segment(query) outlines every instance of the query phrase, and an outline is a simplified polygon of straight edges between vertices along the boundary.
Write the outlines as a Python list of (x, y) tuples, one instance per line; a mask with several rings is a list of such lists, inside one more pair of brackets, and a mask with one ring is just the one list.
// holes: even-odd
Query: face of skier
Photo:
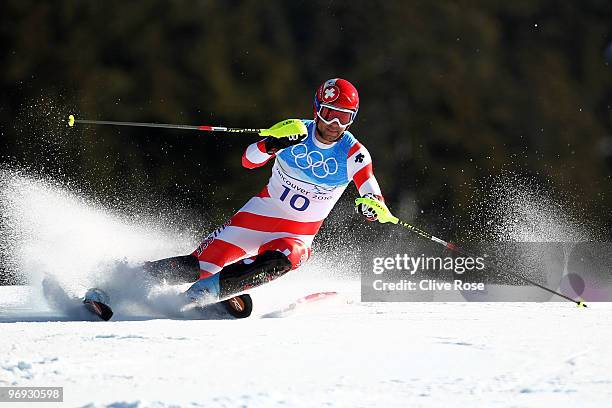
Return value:
[(325, 144), (331, 144), (337, 141), (347, 127), (342, 127), (335, 121), (330, 124), (326, 124), (321, 120), (317, 120), (317, 129), (316, 136), (319, 141)]

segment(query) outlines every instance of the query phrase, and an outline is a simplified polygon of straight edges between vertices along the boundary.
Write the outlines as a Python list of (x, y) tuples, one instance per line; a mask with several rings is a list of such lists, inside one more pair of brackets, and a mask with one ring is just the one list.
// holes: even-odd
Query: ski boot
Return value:
[(243, 260), (226, 266), (218, 273), (197, 281), (184, 293), (189, 302), (202, 306), (221, 302), (232, 316), (239, 318), (248, 317), (252, 310), (252, 300), (248, 294), (236, 295), (241, 292), (261, 285), (283, 275), (291, 269), (292, 265), (287, 256), (278, 251), (267, 251), (260, 254), (253, 259)]

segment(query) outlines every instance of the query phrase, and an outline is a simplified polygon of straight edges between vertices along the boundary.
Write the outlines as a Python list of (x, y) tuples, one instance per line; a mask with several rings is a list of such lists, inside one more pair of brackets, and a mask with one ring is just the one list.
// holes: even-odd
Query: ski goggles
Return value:
[(357, 112), (349, 109), (344, 109), (321, 104), (317, 112), (317, 116), (325, 123), (329, 125), (333, 122), (336, 122), (339, 126), (346, 127), (350, 125), (354, 120), (356, 116)]

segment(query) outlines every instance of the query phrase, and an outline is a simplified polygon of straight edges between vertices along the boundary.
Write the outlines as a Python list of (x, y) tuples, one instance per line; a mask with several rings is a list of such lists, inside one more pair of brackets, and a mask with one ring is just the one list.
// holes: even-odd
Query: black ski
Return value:
[(101, 320), (107, 321), (111, 319), (113, 315), (112, 309), (107, 305), (103, 303), (91, 300), (84, 300), (83, 302), (87, 309), (94, 314), (98, 316)]
[(249, 317), (251, 314), (253, 306), (252, 300), (249, 294), (242, 294), (220, 302), (225, 308), (228, 313), (232, 316), (238, 319)]
[(88, 290), (83, 299), (83, 303), (89, 311), (96, 315), (103, 320), (106, 321), (110, 320), (113, 315), (113, 312), (111, 308), (108, 304), (110, 303), (110, 298), (103, 290), (96, 288), (92, 288)]

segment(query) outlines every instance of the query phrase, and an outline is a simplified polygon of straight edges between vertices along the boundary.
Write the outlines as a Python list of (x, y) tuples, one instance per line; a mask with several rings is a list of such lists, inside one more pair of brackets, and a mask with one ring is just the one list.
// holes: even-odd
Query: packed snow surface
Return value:
[[(360, 303), (360, 284), (352, 260), (334, 252), (319, 252), (305, 266), (251, 292), (255, 306), (251, 318), (236, 321), (208, 315), (175, 316), (171, 301), (182, 288), (161, 287), (151, 291), (130, 268), (140, 262), (189, 252), (200, 238), (160, 219), (117, 214), (60, 186), (14, 172), (2, 171), (0, 182), (1, 231), (0, 252), (5, 267), (26, 277), (29, 285), (0, 287), (0, 386), (64, 386), (64, 403), (56, 406), (97, 407), (210, 407), (263, 406), (308, 407), (439, 407), (606, 407), (612, 403), (612, 303), (591, 303), (586, 310), (568, 302), (532, 303)], [(66, 300), (98, 285), (109, 290), (117, 314), (111, 322), (98, 321)], [(277, 313), (306, 294), (335, 291), (339, 294)], [(43, 285), (47, 278), (56, 285)]]
[[(288, 277), (254, 293), (255, 310), (251, 318), (240, 320), (184, 320), (138, 316), (117, 321), (64, 321), (66, 317), (52, 311), (28, 309), (28, 287), (1, 287), (0, 322), (0, 386), (64, 386), (64, 406), (131, 407), (201, 406), (206, 407), (264, 406), (421, 407), (440, 406), (525, 407), (541, 406), (604, 407), (612, 402), (612, 358), (610, 354), (612, 304), (594, 302), (587, 310), (568, 303), (359, 303), (356, 282), (309, 281), (304, 277)], [(280, 319), (261, 316), (290, 302), (291, 296), (318, 288), (339, 291), (338, 297), (301, 305)]]

